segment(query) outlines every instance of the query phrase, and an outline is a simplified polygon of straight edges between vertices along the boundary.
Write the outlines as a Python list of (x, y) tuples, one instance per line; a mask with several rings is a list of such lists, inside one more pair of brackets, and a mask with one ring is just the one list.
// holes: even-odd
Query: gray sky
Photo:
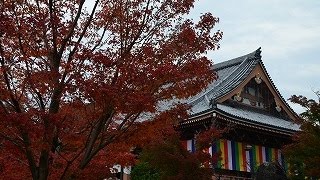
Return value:
[[(202, 13), (209, 12), (220, 18), (220, 23), (216, 26), (216, 30), (220, 29), (225, 33), (221, 42), (221, 47), (218, 51), (210, 52), (209, 56), (216, 63), (231, 59), (252, 52), (261, 46), (262, 50), (262, 59), (274, 83), (284, 98), (287, 99), (293, 94), (300, 95), (304, 95), (310, 98), (316, 98), (313, 92), (320, 90), (320, 60), (319, 56), (320, 50), (320, 0), (314, 0), (219, 0), (198, 0), (190, 16), (193, 17), (199, 17)], [(289, 103), (296, 112), (300, 113), (303, 109), (295, 105)]]

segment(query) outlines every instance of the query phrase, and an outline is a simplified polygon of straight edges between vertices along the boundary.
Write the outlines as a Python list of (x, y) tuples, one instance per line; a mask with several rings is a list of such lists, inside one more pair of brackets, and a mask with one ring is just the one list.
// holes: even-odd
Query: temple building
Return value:
[(251, 179), (262, 164), (271, 163), (277, 164), (284, 172), (286, 168), (285, 158), (281, 152), (281, 147), (291, 142), (292, 135), (299, 130), (299, 125), (295, 123), (298, 117), (296, 113), (291, 109), (275, 86), (266, 69), (261, 59), (261, 48), (249, 54), (227, 61), (220, 63), (214, 65), (214, 69), (219, 78), (211, 84), (203, 91), (189, 100), (191, 107), (189, 118), (180, 122), (176, 128), (180, 131), (186, 147), (191, 151), (196, 151), (194, 136), (197, 132), (207, 129), (212, 126), (219, 128), (229, 129), (223, 134), (222, 138), (212, 143), (212, 146), (208, 150), (210, 154), (217, 153), (221, 153), (220, 159), (212, 167), (215, 175), (212, 179)]

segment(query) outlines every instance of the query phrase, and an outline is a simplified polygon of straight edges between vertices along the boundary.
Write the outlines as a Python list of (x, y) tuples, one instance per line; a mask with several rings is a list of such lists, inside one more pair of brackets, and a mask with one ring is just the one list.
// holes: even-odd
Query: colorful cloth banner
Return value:
[(284, 160), (280, 150), (278, 149), (272, 148), (256, 145), (252, 145), (252, 149), (246, 149), (246, 144), (244, 143), (233, 141), (221, 139), (213, 143), (212, 149), (212, 153), (216, 153), (221, 152), (221, 158), (218, 162), (216, 166), (218, 168), (232, 170), (243, 171), (250, 172), (253, 168), (253, 172), (260, 164), (267, 162), (274, 162), (278, 161), (278, 162), (282, 167), (284, 164)]
[[(247, 144), (240, 142), (233, 141), (222, 139), (218, 140), (206, 151), (212, 155), (216, 153), (221, 153), (220, 160), (216, 163), (216, 168), (231, 170), (244, 171), (248, 172), (255, 171), (260, 164), (267, 162), (278, 162), (283, 168), (285, 164), (283, 156), (280, 150), (275, 148), (271, 148), (257, 145), (250, 145), (253, 146), (249, 149), (245, 149)], [(195, 152), (195, 139), (184, 141), (182, 142), (186, 149), (191, 152)]]

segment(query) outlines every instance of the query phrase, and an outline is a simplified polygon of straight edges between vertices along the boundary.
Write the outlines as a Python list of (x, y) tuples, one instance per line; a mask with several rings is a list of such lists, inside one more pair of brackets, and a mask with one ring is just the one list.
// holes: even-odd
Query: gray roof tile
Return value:
[(245, 109), (235, 108), (228, 106), (220, 104), (217, 104), (217, 109), (222, 111), (226, 113), (235, 117), (240, 118), (246, 120), (249, 124), (249, 122), (263, 124), (270, 126), (287, 129), (296, 131), (300, 130), (300, 126), (292, 122), (288, 121), (269, 115), (263, 114)]

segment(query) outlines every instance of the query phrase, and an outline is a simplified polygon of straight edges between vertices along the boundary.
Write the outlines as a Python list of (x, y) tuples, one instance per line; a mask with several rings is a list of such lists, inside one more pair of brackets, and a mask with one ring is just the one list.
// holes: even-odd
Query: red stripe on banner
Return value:
[(225, 169), (228, 169), (229, 167), (229, 162), (228, 164), (229, 159), (228, 152), (228, 144), (227, 140), (223, 140), (224, 146), (224, 151), (225, 157), (224, 162), (225, 160), (224, 164), (225, 162)]
[(259, 155), (259, 164), (258, 165), (262, 164), (263, 162), (263, 157), (262, 150), (262, 146), (258, 146), (259, 148), (258, 147), (259, 151), (258, 149)]
[(279, 157), (278, 156), (278, 149), (275, 149), (275, 162), (278, 162)]

